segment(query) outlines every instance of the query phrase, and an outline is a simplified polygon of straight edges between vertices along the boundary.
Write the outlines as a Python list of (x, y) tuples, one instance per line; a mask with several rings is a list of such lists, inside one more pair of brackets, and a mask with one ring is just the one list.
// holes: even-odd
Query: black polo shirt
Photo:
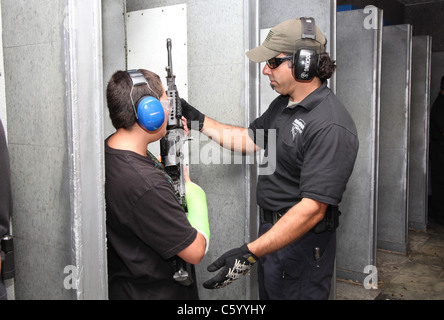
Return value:
[[(343, 105), (327, 86), (325, 81), (320, 87), (299, 103), (288, 107), (289, 96), (280, 96), (275, 99), (264, 114), (251, 123), (249, 132), (253, 140), (261, 147), (265, 148), (265, 154), (267, 162), (261, 165), (273, 170), (259, 175), (257, 190), (257, 201), (259, 206), (265, 209), (276, 211), (291, 208), (303, 198), (308, 198), (331, 205), (338, 205), (341, 200), (354, 165), (359, 145), (356, 128), (353, 120)], [(273, 135), (271, 130), (275, 130), (276, 139), (271, 139)]]

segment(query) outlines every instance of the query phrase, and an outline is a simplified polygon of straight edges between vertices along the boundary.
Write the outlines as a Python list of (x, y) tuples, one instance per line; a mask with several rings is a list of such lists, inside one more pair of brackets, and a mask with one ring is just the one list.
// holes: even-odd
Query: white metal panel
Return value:
[[(168, 64), (168, 55), (166, 43), (169, 37), (172, 41), (172, 60), (173, 74), (176, 75), (176, 85), (180, 98), (188, 99), (188, 80), (187, 76), (188, 72), (187, 49), (187, 4), (180, 4), (171, 6), (135, 11), (127, 13), (126, 27), (127, 41), (127, 69), (147, 69), (159, 75), (163, 83), (166, 91), (167, 87), (166, 78), (167, 74), (165, 69)], [(156, 143), (150, 145), (149, 149), (156, 157), (160, 157), (160, 145)], [(185, 162), (188, 164), (188, 143), (184, 147), (184, 152), (186, 156)]]
[(171, 38), (172, 42), (172, 54), (173, 72), (176, 76), (176, 83), (179, 94), (184, 99), (188, 99), (187, 78), (187, 4), (175, 5), (131, 12), (127, 14), (126, 26), (127, 30), (127, 49), (128, 69), (138, 69), (142, 68), (155, 72), (160, 76), (166, 89), (166, 73), (165, 68), (168, 64), (168, 59), (166, 43), (167, 38)]

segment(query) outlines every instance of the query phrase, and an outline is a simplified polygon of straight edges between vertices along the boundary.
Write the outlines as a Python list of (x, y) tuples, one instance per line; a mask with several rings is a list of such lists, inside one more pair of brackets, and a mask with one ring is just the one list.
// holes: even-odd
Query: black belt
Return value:
[[(324, 217), (311, 231), (317, 234), (322, 233), (326, 231), (334, 232), (339, 224), (339, 217), (341, 213), (338, 208), (338, 206), (333, 206), (329, 205), (327, 209)], [(275, 224), (289, 209), (285, 210), (275, 211), (267, 210), (260, 208), (260, 220), (261, 224), (268, 223)]]
[(261, 224), (268, 223), (274, 224), (287, 212), (283, 210), (279, 211), (275, 211), (267, 210), (260, 208), (260, 220)]

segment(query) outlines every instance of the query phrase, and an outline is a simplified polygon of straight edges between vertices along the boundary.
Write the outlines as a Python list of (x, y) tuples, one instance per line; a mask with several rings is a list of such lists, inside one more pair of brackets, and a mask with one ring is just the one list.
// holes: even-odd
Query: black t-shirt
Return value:
[[(267, 166), (272, 172), (264, 171), (259, 175), (257, 189), (257, 199), (258, 205), (265, 209), (276, 211), (288, 209), (296, 204), (303, 198), (308, 198), (331, 205), (339, 205), (347, 183), (353, 169), (359, 145), (356, 128), (353, 120), (343, 105), (331, 91), (324, 82), (320, 87), (298, 104), (288, 106), (289, 96), (280, 96), (275, 99), (264, 114), (251, 123), (249, 133), (253, 140), (260, 146), (266, 149), (265, 155), (268, 159)], [(273, 135), (271, 130), (275, 130), (276, 138), (267, 139)]]
[(173, 261), (178, 253), (187, 247), (195, 240), (197, 232), (189, 223), (183, 210), (175, 196), (172, 186), (163, 171), (151, 157), (145, 157), (133, 152), (113, 149), (107, 145), (108, 138), (105, 142), (105, 160), (106, 180), (105, 185), (108, 258), (109, 299), (198, 299), (197, 287), (195, 283), (187, 287), (178, 284), (173, 278), (174, 270)]

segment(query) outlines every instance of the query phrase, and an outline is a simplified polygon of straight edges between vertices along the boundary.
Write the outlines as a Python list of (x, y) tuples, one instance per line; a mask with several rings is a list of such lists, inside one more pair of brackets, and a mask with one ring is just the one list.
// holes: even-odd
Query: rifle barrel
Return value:
[(170, 38), (168, 38), (167, 41), (168, 60), (168, 66), (166, 70), (168, 73), (167, 77), (169, 78), (173, 78), (174, 77), (173, 73), (172, 56), (172, 42)]

